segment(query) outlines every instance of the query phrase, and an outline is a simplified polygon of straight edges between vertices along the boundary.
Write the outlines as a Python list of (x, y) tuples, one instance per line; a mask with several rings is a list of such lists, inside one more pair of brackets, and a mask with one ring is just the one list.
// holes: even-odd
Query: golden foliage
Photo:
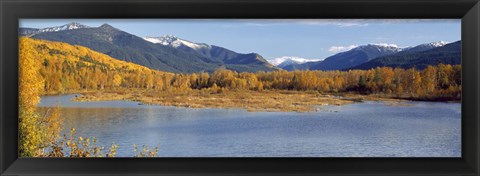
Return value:
[(38, 146), (40, 146), (43, 140), (41, 136), (41, 132), (39, 128), (40, 123), (38, 120), (38, 114), (35, 113), (36, 105), (40, 99), (39, 95), (42, 92), (43, 80), (39, 73), (40, 65), (37, 64), (36, 59), (37, 54), (35, 49), (29, 44), (20, 42), (19, 69), (19, 140), (19, 153), (20, 157), (26, 157), (35, 155), (39, 150)]
[[(461, 65), (440, 64), (436, 66), (429, 66), (423, 70), (380, 67), (368, 70), (332, 71), (294, 71), (290, 72), (282, 70), (270, 72), (242, 73), (224, 69), (217, 70), (213, 73), (174, 74), (155, 70), (135, 64), (115, 59), (81, 46), (75, 46), (64, 43), (33, 39), (25, 37), (20, 37), (19, 68), (19, 153), (21, 157), (36, 156), (64, 156), (63, 149), (68, 148), (70, 157), (114, 156), (118, 146), (113, 144), (106, 153), (103, 147), (97, 147), (95, 138), (73, 137), (74, 129), (69, 139), (58, 140), (61, 128), (61, 118), (58, 108), (54, 109), (48, 114), (41, 116), (36, 112), (36, 106), (42, 94), (72, 92), (77, 92), (85, 90), (96, 90), (126, 88), (146, 89), (151, 93), (152, 99), (155, 91), (171, 93), (178, 92), (188, 94), (194, 89), (199, 89), (200, 94), (221, 94), (231, 90), (247, 90), (251, 91), (286, 90), (311, 91), (323, 93), (352, 92), (366, 94), (380, 94), (392, 97), (428, 100), (459, 100), (461, 96)], [(153, 150), (145, 146), (139, 154), (135, 146), (135, 156), (155, 156), (159, 148)]]
[(138, 151), (138, 148), (136, 144), (133, 144), (134, 150), (134, 157), (156, 157), (158, 153), (158, 147), (156, 147), (152, 149), (148, 146), (144, 145), (142, 146), (142, 150)]
[(21, 38), (23, 42), (33, 46), (36, 58), (45, 58), (36, 60), (44, 63), (40, 70), (45, 81), (45, 92), (60, 93), (64, 91), (95, 90), (117, 88), (130, 88), (151, 89), (160, 91), (171, 90), (184, 92), (193, 89), (207, 89), (214, 93), (219, 93), (231, 90), (294, 90), (305, 91), (310, 90), (327, 93), (348, 92), (355, 92), (365, 94), (382, 94), (394, 97), (421, 99), (436, 99), (459, 100), (461, 93), (461, 66), (440, 64), (436, 66), (430, 66), (423, 70), (380, 67), (368, 70), (332, 71), (282, 71), (247, 73), (239, 73), (230, 70), (220, 69), (212, 73), (175, 74), (158, 71), (134, 64), (114, 59), (106, 55), (92, 51), (87, 48), (79, 46), (74, 46), (63, 43)]
[[(154, 84), (154, 77), (158, 77), (169, 73), (153, 70), (143, 66), (111, 58), (107, 55), (93, 51), (85, 47), (79, 46), (75, 46), (64, 43), (33, 39), (25, 37), (20, 37), (20, 54), (27, 62), (19, 67), (27, 69), (35, 67), (39, 69), (41, 77), (46, 81), (25, 82), (20, 85), (36, 86), (36, 92), (57, 93), (69, 92), (84, 89), (90, 89), (94, 90), (108, 88), (112, 88), (120, 86), (124, 87), (145, 88), (153, 88), (159, 84)], [(31, 99), (30, 102), (24, 101), (30, 105), (35, 105), (39, 99)], [(28, 72), (27, 74), (39, 77), (39, 73), (32, 73)]]
[[(102, 154), (106, 151), (105, 147), (96, 145), (97, 139), (93, 137), (89, 138), (77, 137), (76, 135), (76, 131), (73, 127), (70, 132), (70, 135), (63, 138), (54, 143), (51, 144), (47, 147), (48, 151), (42, 154), (37, 156), (44, 157), (74, 157), (78, 158), (91, 157), (114, 157), (118, 148), (118, 146), (113, 143), (105, 154)], [(64, 151), (66, 148), (67, 152)]]
[[(147, 68), (126, 62), (116, 60), (104, 55), (84, 47), (67, 45), (63, 43), (38, 40), (23, 37), (20, 38), (19, 69), (19, 157), (95, 157), (111, 157), (115, 156), (118, 146), (113, 143), (106, 153), (104, 147), (96, 146), (96, 138), (91, 138), (75, 137), (75, 131), (73, 128), (69, 138), (60, 138), (63, 122), (60, 112), (60, 108), (51, 108), (42, 116), (36, 112), (36, 107), (42, 94), (49, 91), (59, 93), (70, 90), (77, 90), (90, 88), (95, 89), (103, 89), (105, 85), (113, 86), (119, 86), (124, 78), (118, 74), (122, 74), (127, 77), (140, 73), (157, 74), (164, 73), (157, 71), (153, 71)], [(68, 149), (68, 155), (65, 155), (65, 149)]]

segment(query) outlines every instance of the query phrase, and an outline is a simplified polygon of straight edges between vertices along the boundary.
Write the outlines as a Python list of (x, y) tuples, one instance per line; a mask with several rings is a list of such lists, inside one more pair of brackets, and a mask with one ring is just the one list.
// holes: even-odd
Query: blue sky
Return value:
[(284, 56), (294, 56), (309, 59), (323, 59), (334, 54), (359, 45), (374, 43), (394, 44), (400, 47), (414, 46), (419, 44), (440, 41), (453, 42), (461, 39), (461, 19), (451, 19), (343, 19), (283, 19), (277, 20), (269, 19), (161, 19), (53, 19), (21, 19), (20, 27), (40, 28), (64, 25), (70, 22), (78, 22), (93, 27), (97, 27), (105, 23), (109, 24), (119, 29), (140, 37), (151, 36), (174, 35), (180, 38), (194, 42), (221, 46), (240, 53), (259, 53), (267, 59), (271, 59)]

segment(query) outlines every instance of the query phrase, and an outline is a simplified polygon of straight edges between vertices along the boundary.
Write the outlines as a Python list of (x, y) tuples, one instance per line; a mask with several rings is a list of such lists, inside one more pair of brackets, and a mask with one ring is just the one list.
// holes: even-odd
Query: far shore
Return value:
[(228, 108), (245, 109), (252, 112), (260, 111), (277, 112), (305, 112), (320, 111), (323, 106), (337, 106), (366, 101), (383, 101), (386, 105), (397, 106), (409, 106), (408, 102), (412, 100), (393, 98), (380, 95), (366, 95), (350, 93), (324, 94), (314, 91), (296, 91), (274, 90), (255, 91), (235, 90), (230, 90), (225, 93), (220, 93), (212, 94), (208, 92), (200, 90), (186, 90), (180, 91), (176, 90), (166, 91), (159, 91), (140, 89), (122, 89), (118, 90), (92, 91), (75, 92), (82, 94), (71, 101), (85, 102), (118, 100), (133, 101), (137, 101), (143, 104), (196, 108)]

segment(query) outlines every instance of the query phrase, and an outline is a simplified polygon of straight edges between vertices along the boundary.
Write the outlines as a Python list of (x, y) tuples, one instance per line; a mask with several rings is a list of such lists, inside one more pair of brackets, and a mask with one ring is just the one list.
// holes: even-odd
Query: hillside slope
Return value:
[[(247, 54), (248, 58), (242, 55), (242, 57), (235, 57), (228, 60), (220, 60), (203, 55), (202, 54), (159, 44), (153, 43), (142, 38), (113, 27), (107, 24), (104, 24), (98, 27), (89, 27), (77, 28), (69, 30), (48, 30), (44, 32), (33, 33), (32, 38), (69, 43), (68, 44), (85, 46), (91, 49), (108, 55), (116, 59), (127, 61), (148, 67), (154, 69), (170, 72), (182, 73), (205, 72), (212, 72), (220, 68), (226, 68), (241, 72), (247, 71), (250, 72), (275, 70), (259, 55)], [(28, 34), (32, 29), (20, 33)], [(244, 62), (247, 60), (253, 60), (253, 62)], [(51, 28), (56, 29), (61, 27)]]
[(109, 56), (92, 50), (86, 47), (80, 46), (74, 46), (66, 43), (41, 40), (25, 37), (21, 37), (19, 42), (20, 44), (20, 56), (25, 55), (24, 53), (32, 53), (36, 63), (41, 65), (40, 73), (44, 79), (45, 89), (46, 93), (54, 93), (84, 89), (100, 89), (118, 87), (128, 87), (159, 88), (164, 84), (161, 79), (172, 75), (171, 73), (154, 70), (143, 66), (115, 59)]
[(246, 54), (238, 53), (234, 51), (218, 46), (201, 43), (197, 43), (182, 39), (172, 35), (165, 35), (160, 37), (144, 37), (143, 39), (150, 42), (160, 45), (169, 46), (183, 51), (192, 54), (201, 56), (207, 58), (213, 62), (223, 63), (226, 68), (231, 70), (252, 72), (261, 71), (270, 71), (275, 70), (274, 66), (272, 65), (260, 55), (256, 53), (250, 53)]
[(309, 70), (340, 70), (352, 67), (369, 61), (377, 57), (382, 56), (393, 54), (400, 51), (401, 49), (395, 46), (386, 46), (373, 44), (370, 44), (357, 47), (348, 51), (342, 52), (329, 57), (322, 61), (317, 63), (312, 63)]

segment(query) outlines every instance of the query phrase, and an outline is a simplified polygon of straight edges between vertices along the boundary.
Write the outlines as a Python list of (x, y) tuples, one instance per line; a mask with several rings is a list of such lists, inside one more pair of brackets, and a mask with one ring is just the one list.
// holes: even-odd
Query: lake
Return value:
[(380, 102), (371, 101), (340, 106), (322, 106), (319, 112), (250, 112), (240, 109), (218, 109), (210, 108), (200, 109), (153, 105), (142, 105), (137, 102), (125, 101), (77, 102), (69, 101), (76, 95), (63, 95), (59, 96), (43, 96), (39, 105), (41, 112), (52, 106), (60, 106), (64, 124), (64, 133), (69, 134), (71, 128), (76, 128), (78, 135), (83, 137), (94, 136), (98, 139), (98, 145), (109, 146), (113, 142), (119, 146), (116, 157), (133, 157), (133, 144), (159, 147), (159, 157), (461, 157), (461, 103), (423, 102), (406, 102), (411, 106), (393, 106)]

